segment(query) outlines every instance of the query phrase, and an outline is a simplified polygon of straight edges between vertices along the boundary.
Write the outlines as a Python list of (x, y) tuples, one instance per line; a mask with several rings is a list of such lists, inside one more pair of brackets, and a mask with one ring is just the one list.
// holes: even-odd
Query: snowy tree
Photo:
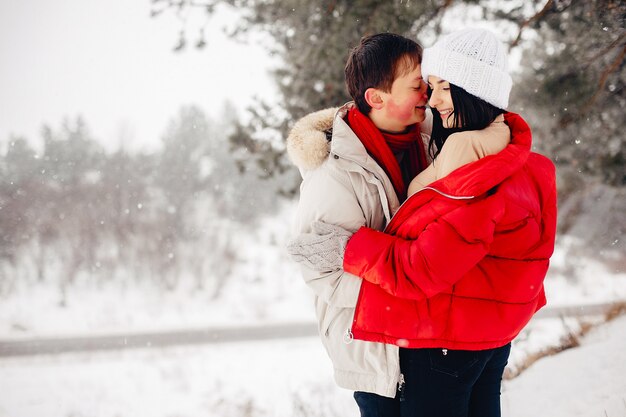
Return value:
[(284, 136), (292, 123), (304, 114), (322, 108), (339, 105), (348, 100), (343, 83), (343, 68), (350, 48), (356, 44), (361, 36), (377, 32), (388, 31), (402, 34), (414, 39), (432, 39), (442, 32), (449, 32), (455, 28), (442, 28), (441, 23), (445, 16), (465, 13), (464, 5), (479, 7), (485, 21), (509, 23), (514, 29), (509, 44), (523, 51), (522, 74), (516, 81), (518, 94), (512, 100), (512, 109), (522, 109), (537, 130), (538, 143), (558, 164), (571, 165), (589, 174), (599, 176), (608, 184), (621, 185), (626, 181), (623, 168), (625, 160), (621, 122), (624, 112), (624, 60), (626, 52), (626, 34), (625, 29), (626, 3), (613, 0), (567, 1), (545, 0), (495, 2), (487, 0), (445, 1), (417, 1), (397, 0), (385, 2), (366, 0), (247, 1), (233, 0), (175, 1), (153, 0), (154, 11), (192, 9), (203, 10), (210, 19), (218, 7), (229, 5), (240, 11), (242, 17), (233, 35), (244, 38), (254, 31), (268, 34), (274, 42), (267, 48), (282, 59), (283, 64), (274, 74), (281, 95), (280, 101), (287, 116), (272, 123), (263, 115), (257, 113), (255, 120), (261, 119)]
[(605, 183), (619, 186), (626, 185), (626, 147), (624, 143), (623, 121), (626, 107), (626, 72), (624, 62), (626, 55), (626, 3), (608, 0), (554, 2), (554, 6), (537, 18), (534, 24), (537, 36), (524, 47), (522, 78), (517, 82), (524, 87), (516, 89), (515, 103), (529, 119), (534, 129), (540, 149), (550, 156), (560, 165), (588, 175), (600, 176)]
[[(262, 101), (250, 109), (250, 122), (233, 132), (232, 142), (241, 148), (247, 159), (240, 159), (240, 165), (249, 176), (255, 173), (259, 178), (278, 177), (273, 184), (265, 183), (265, 188), (274, 189), (282, 195), (293, 195), (297, 189), (297, 176), (284, 157), (284, 147), (276, 144), (276, 137), (284, 138), (293, 121), (313, 110), (340, 105), (350, 100), (344, 85), (343, 70), (348, 53), (363, 35), (384, 31), (400, 33), (415, 38), (420, 27), (440, 18), (442, 12), (451, 2), (394, 0), (385, 2), (373, 1), (326, 0), (322, 1), (308, 0), (304, 1), (284, 0), (273, 1), (209, 0), (199, 2), (159, 0), (153, 0), (153, 14), (157, 15), (166, 10), (196, 9), (205, 12), (209, 19), (218, 7), (233, 7), (241, 13), (241, 20), (231, 35), (244, 40), (253, 33), (261, 33), (269, 35), (272, 41), (267, 44), (269, 53), (280, 57), (283, 64), (273, 72), (279, 92), (280, 108), (272, 108)], [(177, 47), (179, 51), (187, 43), (184, 29)], [(269, 136), (275, 139), (273, 144), (267, 144)], [(254, 145), (254, 141), (267, 143)], [(204, 45), (202, 40), (195, 44)]]
[(2, 233), (0, 240), (0, 294), (10, 290), (16, 279), (10, 268), (16, 265), (20, 251), (29, 241), (33, 233), (31, 221), (37, 218), (32, 208), (41, 202), (40, 198), (41, 194), (37, 176), (40, 163), (35, 152), (30, 146), (26, 139), (14, 137), (10, 139), (8, 148), (0, 166), (0, 229)]
[(343, 83), (343, 68), (349, 51), (364, 34), (388, 31), (405, 34), (414, 38), (420, 28), (439, 15), (451, 2), (393, 0), (389, 1), (311, 0), (298, 1), (292, 0), (255, 0), (251, 1), (235, 0), (210, 0), (195, 2), (184, 1), (154, 0), (152, 8), (155, 13), (169, 8), (176, 10), (187, 8), (196, 8), (205, 11), (209, 17), (221, 6), (231, 6), (241, 13), (241, 20), (231, 35), (243, 38), (255, 31), (269, 34), (274, 42), (268, 45), (269, 52), (282, 57), (283, 65), (274, 72), (284, 108), (291, 119), (296, 119), (315, 109), (333, 106), (348, 100)]

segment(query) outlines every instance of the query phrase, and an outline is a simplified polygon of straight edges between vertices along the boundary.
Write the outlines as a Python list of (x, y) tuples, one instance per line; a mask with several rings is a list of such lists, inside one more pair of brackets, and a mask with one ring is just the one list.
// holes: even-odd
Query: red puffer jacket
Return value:
[(534, 313), (546, 303), (543, 283), (554, 247), (556, 223), (556, 186), (554, 165), (546, 158), (531, 151), (531, 129), (519, 115), (507, 112), (504, 119), (511, 129), (512, 141), (503, 151), (463, 166), (410, 197), (400, 208), (383, 233), (363, 227), (348, 241), (344, 261), (344, 270), (364, 278), (351, 330), (356, 339), (389, 343), (412, 348), (436, 347), (469, 350), (481, 350), (503, 346), (512, 340), (528, 322)]

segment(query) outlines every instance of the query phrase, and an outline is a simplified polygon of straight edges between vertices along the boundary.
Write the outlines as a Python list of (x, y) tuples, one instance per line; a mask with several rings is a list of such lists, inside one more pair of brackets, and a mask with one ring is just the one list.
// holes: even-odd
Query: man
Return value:
[[(383, 33), (363, 38), (351, 52), (345, 68), (346, 85), (354, 101), (338, 109), (329, 109), (311, 114), (297, 122), (287, 140), (288, 153), (301, 172), (303, 179), (294, 233), (324, 232), (314, 228), (317, 221), (340, 226), (352, 233), (364, 225), (381, 231), (406, 197), (408, 184), (414, 176), (425, 168), (429, 162), (425, 147), (431, 127), (431, 116), (426, 112), (427, 88), (421, 76), (422, 48), (413, 41), (395, 34)], [(335, 379), (339, 386), (353, 390), (363, 417), (399, 416), (399, 404), (396, 395), (400, 380), (399, 351), (396, 345), (353, 340), (350, 330), (362, 280), (340, 269), (317, 272), (303, 265), (302, 270), (305, 281), (315, 294), (315, 304), (322, 341), (333, 363)]]

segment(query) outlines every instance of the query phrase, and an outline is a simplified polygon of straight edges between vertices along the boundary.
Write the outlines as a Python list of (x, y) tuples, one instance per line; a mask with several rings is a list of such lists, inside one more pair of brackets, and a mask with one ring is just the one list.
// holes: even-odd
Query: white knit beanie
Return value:
[(424, 49), (421, 69), (424, 80), (428, 81), (428, 75), (436, 76), (464, 89), (468, 92), (501, 109), (507, 109), (512, 80), (508, 73), (507, 54), (504, 45), (489, 31), (482, 29), (463, 29), (444, 36), (431, 47)]

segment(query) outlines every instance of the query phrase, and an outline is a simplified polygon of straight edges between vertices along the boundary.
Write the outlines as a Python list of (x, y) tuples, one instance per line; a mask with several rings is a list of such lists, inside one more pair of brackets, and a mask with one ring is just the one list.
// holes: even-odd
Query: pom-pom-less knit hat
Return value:
[(464, 89), (469, 93), (499, 108), (504, 109), (508, 106), (509, 96), (512, 85), (512, 79), (508, 73), (507, 54), (504, 46), (490, 31), (482, 29), (463, 29), (444, 36), (431, 47), (424, 49), (421, 67), (423, 78), (427, 81), (429, 75), (436, 76)]

